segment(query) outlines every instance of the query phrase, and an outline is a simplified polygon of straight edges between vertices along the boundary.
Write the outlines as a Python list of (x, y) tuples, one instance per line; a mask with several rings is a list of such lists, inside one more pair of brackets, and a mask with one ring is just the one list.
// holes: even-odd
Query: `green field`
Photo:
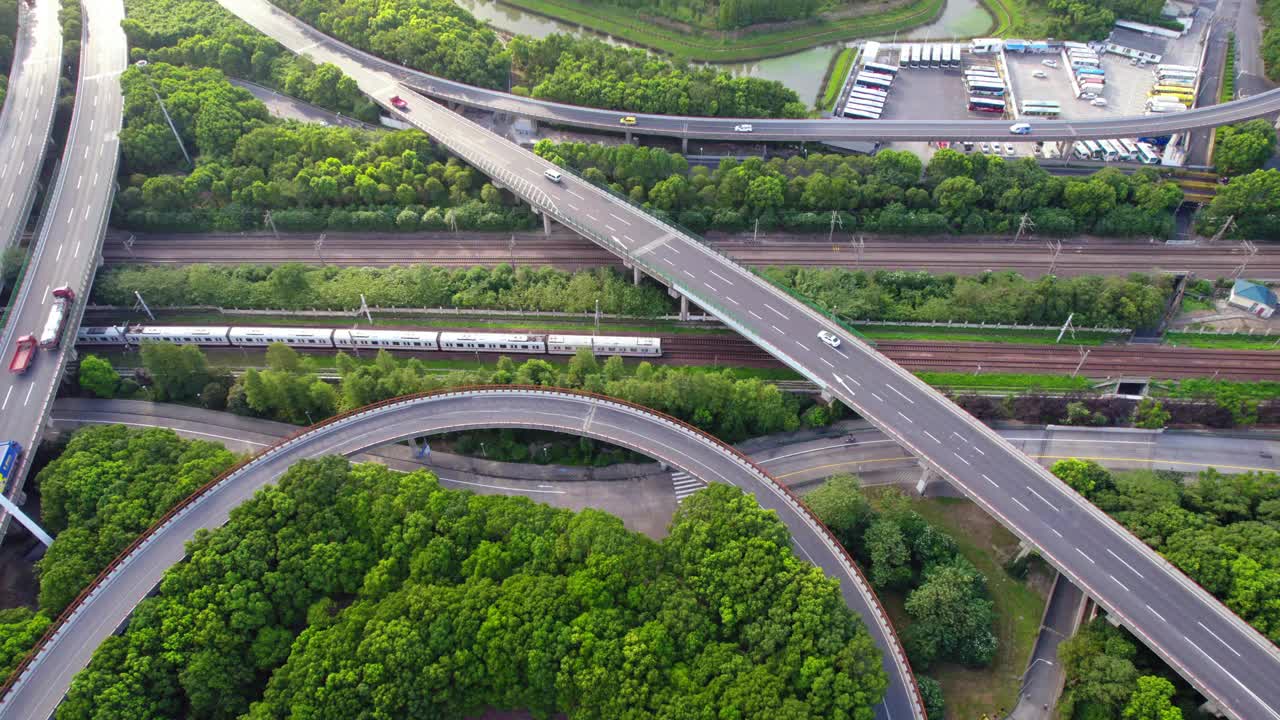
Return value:
[(1274, 335), (1217, 334), (1185, 333), (1177, 333), (1171, 332), (1165, 334), (1165, 344), (1175, 347), (1182, 347), (1220, 349), (1263, 350), (1280, 350), (1280, 336)]
[(915, 374), (931, 386), (943, 389), (976, 392), (1017, 393), (1035, 390), (1046, 392), (1088, 392), (1092, 386), (1092, 381), (1084, 377), (1071, 377), (1063, 375), (1047, 375), (992, 373), (981, 374), (937, 372), (921, 372)]
[(824, 44), (865, 37), (889, 35), (933, 21), (942, 11), (946, 0), (916, 0), (907, 6), (878, 14), (835, 20), (816, 19), (809, 22), (797, 23), (785, 29), (765, 32), (745, 32), (738, 37), (730, 38), (709, 32), (687, 32), (654, 24), (638, 18), (634, 11), (608, 6), (590, 6), (571, 0), (500, 0), (507, 4), (594, 30), (634, 44), (693, 61), (718, 62), (738, 62), (781, 56)]
[[(985, 714), (996, 718), (999, 708), (1012, 709), (1017, 701), (1020, 680), (1034, 644), (1047, 600), (1026, 582), (1009, 576), (1003, 569), (1004, 563), (1017, 553), (1018, 539), (970, 501), (950, 498), (912, 499), (911, 507), (930, 522), (945, 530), (957, 543), (961, 553), (985, 577), (997, 616), (996, 631), (999, 647), (994, 663), (988, 668), (972, 669), (953, 664), (941, 664), (929, 671), (943, 687), (948, 717), (977, 720)], [(899, 633), (906, 626), (903, 598), (886, 595), (886, 606)]]
[(829, 68), (824, 90), (815, 107), (819, 114), (824, 114), (830, 112), (838, 99), (846, 77), (858, 51), (853, 48), (843, 48), (834, 58)]
[[(875, 340), (917, 340), (924, 341), (1041, 344), (1056, 344), (1058, 331), (983, 329), (878, 325), (857, 325), (859, 332), (866, 337)], [(1124, 336), (1097, 332), (1087, 333), (1079, 332), (1073, 337), (1069, 332), (1062, 342), (1068, 345), (1083, 345), (1094, 346), (1122, 340)]]

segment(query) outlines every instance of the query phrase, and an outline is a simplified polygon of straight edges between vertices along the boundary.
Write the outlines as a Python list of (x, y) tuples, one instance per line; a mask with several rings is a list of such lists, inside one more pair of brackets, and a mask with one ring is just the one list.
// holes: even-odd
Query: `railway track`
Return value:
[[(1243, 250), (1230, 242), (1209, 246), (1171, 246), (1160, 243), (1108, 242), (1065, 243), (1057, 254), (1046, 243), (967, 240), (924, 241), (868, 240), (860, 253), (845, 234), (830, 242), (812, 239), (770, 237), (759, 242), (741, 238), (711, 239), (711, 244), (747, 265), (784, 265), (878, 269), (904, 269), (973, 274), (994, 270), (1014, 270), (1033, 277), (1052, 271), (1057, 275), (1124, 274), (1132, 272), (1194, 271), (1201, 277), (1231, 276), (1247, 257)], [(527, 233), (505, 234), (484, 233), (403, 235), (385, 234), (329, 234), (318, 253), (314, 236), (175, 235), (139, 236), (129, 248), (123, 242), (129, 235), (113, 233), (103, 250), (106, 263), (139, 263), (163, 265), (310, 262), (347, 266), (385, 266), (421, 263), (453, 268), (513, 264), (520, 266), (554, 266), (569, 271), (605, 266), (622, 267), (617, 257), (580, 238)], [(1280, 252), (1267, 252), (1265, 248), (1249, 260), (1249, 275), (1262, 279), (1280, 279)]]

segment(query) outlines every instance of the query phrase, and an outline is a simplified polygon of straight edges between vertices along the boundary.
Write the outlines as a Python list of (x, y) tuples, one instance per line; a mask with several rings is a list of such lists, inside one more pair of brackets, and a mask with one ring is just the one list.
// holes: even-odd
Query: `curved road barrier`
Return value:
[(176, 506), (127, 548), (68, 607), (0, 689), (0, 720), (50, 717), (76, 673), (86, 665), (96, 647), (123, 623), (169, 567), (183, 559), (185, 543), (200, 529), (222, 526), (234, 509), (301, 459), (331, 454), (352, 455), (377, 446), (426, 435), (481, 428), (523, 428), (568, 433), (606, 441), (652, 457), (703, 480), (730, 484), (754, 495), (761, 506), (775, 511), (790, 530), (797, 553), (839, 581), (846, 604), (859, 613), (882, 651), (890, 686), (876, 716), (888, 720), (910, 717), (924, 720), (922, 705), (906, 655), (882, 606), (855, 564), (822, 523), (789, 490), (737, 450), (678, 420), (630, 403), (570, 390), (513, 386), (490, 386), (449, 390), (389, 400), (333, 418), (299, 432), (225, 472)]

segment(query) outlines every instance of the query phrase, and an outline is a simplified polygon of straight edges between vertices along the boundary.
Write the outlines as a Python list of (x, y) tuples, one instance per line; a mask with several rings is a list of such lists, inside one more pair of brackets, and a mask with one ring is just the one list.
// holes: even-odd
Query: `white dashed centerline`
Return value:
[(1163, 622), (1168, 622), (1160, 613), (1156, 611), (1148, 604), (1146, 607), (1149, 611)]
[(829, 361), (825, 358), (820, 358), (822, 361), (830, 367), (834, 369), (834, 365)]
[(871, 394), (877, 401), (882, 403), (884, 402), (883, 398), (876, 393), (875, 392), (871, 392)]
[(767, 303), (763, 303), (765, 307), (785, 320), (789, 320), (789, 317), (779, 311)]
[(1108, 575), (1113, 581), (1127, 592), (1130, 592), (1130, 589), (1119, 580), (1113, 575)]
[(1077, 547), (1075, 548), (1077, 552), (1088, 560), (1092, 563), (1096, 562), (1092, 558)]
[(988, 482), (992, 485), (996, 487), (1000, 486), (993, 480), (988, 476), (985, 474), (980, 475)]
[(1035, 495), (1038, 498), (1047, 505), (1052, 508), (1056, 511), (1060, 511), (1058, 507), (1054, 505), (1050, 502), (1043, 496), (1032, 488), (1028, 487), (1028, 491)]
[(898, 411), (897, 414), (909, 423), (914, 424), (914, 421), (900, 411)]
[(912, 400), (900, 391), (893, 386), (886, 383), (886, 387), (887, 387), (905, 400), (912, 404), (915, 404), (913, 400)]
[(709, 270), (710, 274), (711, 274), (728, 284), (732, 286), (734, 283), (713, 270)]
[(1197, 621), (1197, 624), (1221, 643), (1225, 647), (1238, 657), (1242, 657), (1242, 655), (1232, 647), (1216, 633), (1203, 624), (1203, 622)]
[(794, 341), (795, 343), (807, 352), (811, 352), (811, 350), (806, 346), (802, 343), (797, 340), (798, 341)]
[(1126, 561), (1109, 548), (1105, 550), (1141, 579), (1145, 579), (1144, 576)]
[(749, 310), (749, 314), (756, 318), (758, 320), (762, 320), (764, 319), (753, 311)]
[(953, 455), (962, 462), (966, 465), (970, 465), (970, 462), (962, 456), (957, 452), (953, 451)]
[(935, 442), (941, 444), (941, 441), (931, 433), (925, 429), (924, 434)]
[(1030, 512), (1029, 508), (1019, 500), (1015, 498), (1011, 498), (1014, 502), (1024, 509), (1025, 511)]

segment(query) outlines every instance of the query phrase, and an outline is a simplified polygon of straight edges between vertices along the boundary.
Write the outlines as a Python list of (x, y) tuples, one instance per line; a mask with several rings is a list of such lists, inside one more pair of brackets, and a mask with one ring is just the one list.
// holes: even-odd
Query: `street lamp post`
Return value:
[(134, 65), (139, 68), (141, 76), (142, 75), (152, 91), (159, 105), (163, 115), (171, 130), (189, 166), (193, 164), (192, 160), (178, 131), (171, 117), (163, 100), (154, 84), (151, 80), (146, 70), (148, 63), (146, 60), (138, 60)]

